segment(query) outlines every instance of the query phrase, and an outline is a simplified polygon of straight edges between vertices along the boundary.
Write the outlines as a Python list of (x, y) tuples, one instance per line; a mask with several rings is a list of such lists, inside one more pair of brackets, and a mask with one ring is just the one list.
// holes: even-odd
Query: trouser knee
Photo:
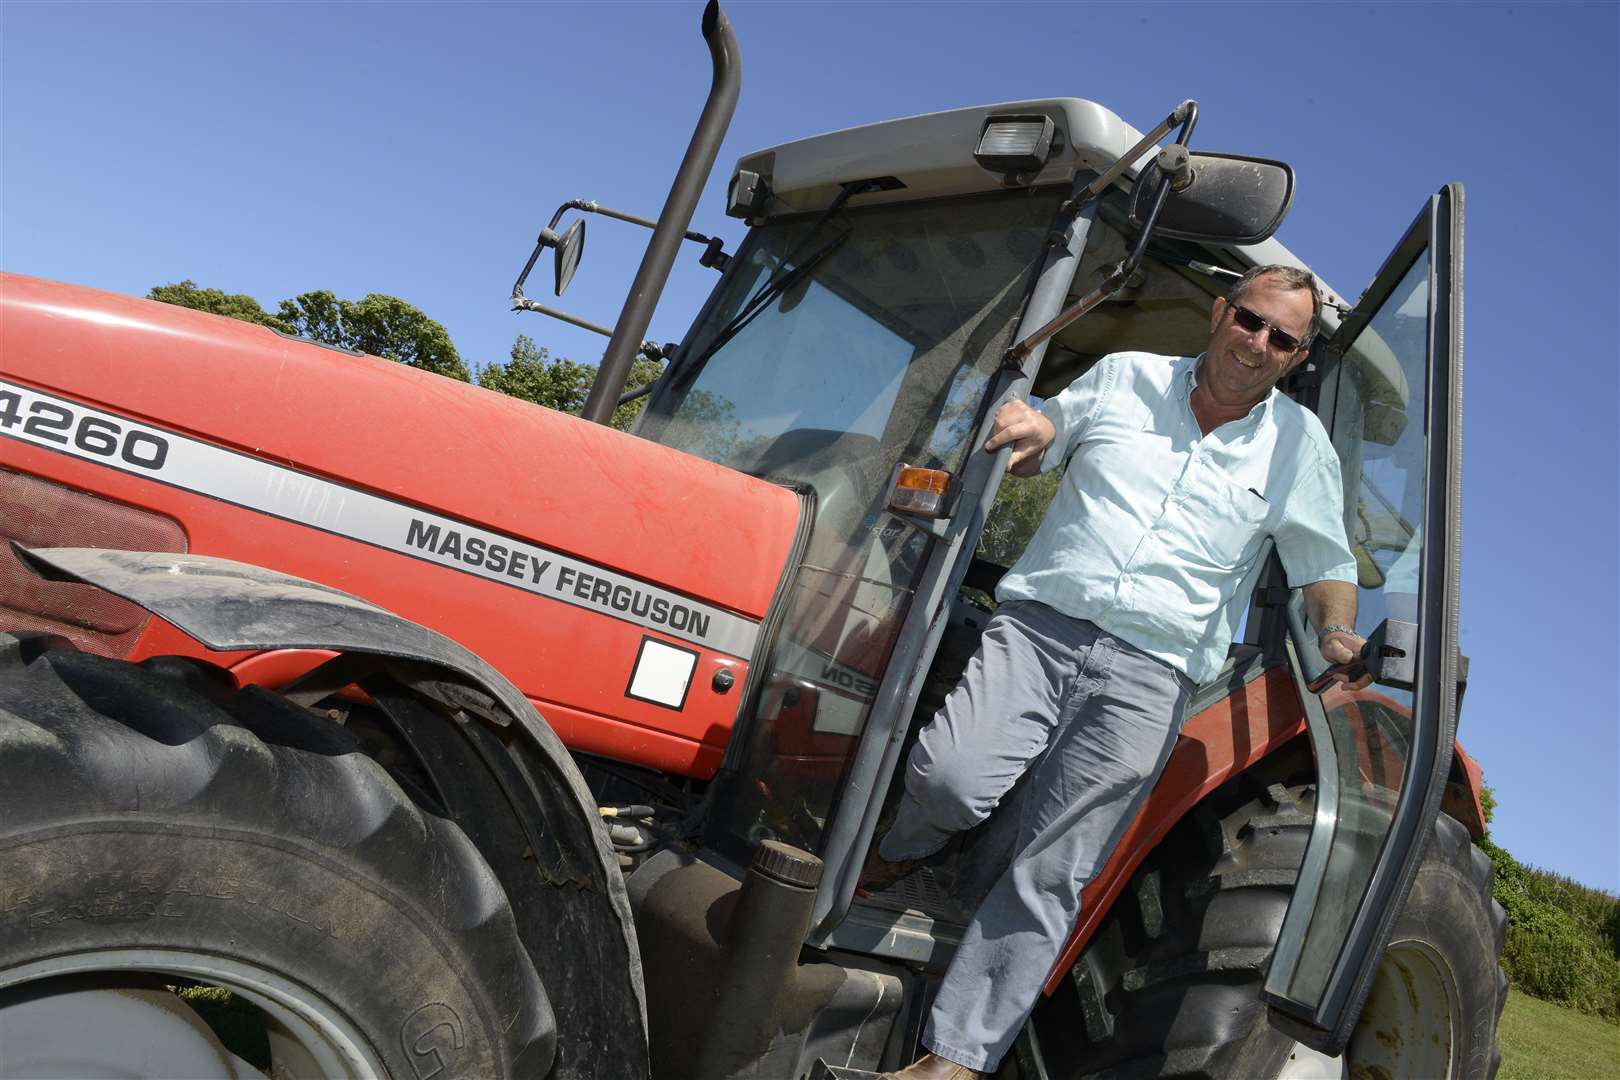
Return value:
[(935, 761), (920, 762), (914, 754), (905, 781), (906, 792), (918, 810), (930, 824), (941, 830), (954, 833), (975, 827), (986, 819), (995, 806), (995, 797), (980, 790), (984, 783), (984, 776), (969, 763), (951, 764)]

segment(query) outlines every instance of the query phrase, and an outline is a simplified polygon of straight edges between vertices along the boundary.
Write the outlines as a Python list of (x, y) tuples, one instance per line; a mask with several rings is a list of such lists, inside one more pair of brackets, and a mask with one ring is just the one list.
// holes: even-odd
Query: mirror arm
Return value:
[(1197, 119), (1199, 106), (1195, 100), (1187, 99), (1175, 108), (1159, 125), (1142, 137), (1139, 141), (1065, 206), (1064, 210), (1077, 210), (1097, 197), (1119, 178), (1133, 164), (1177, 124), (1182, 124), (1182, 130), (1178, 135), (1177, 144), (1185, 146)]
[(535, 312), (603, 336), (611, 336), (611, 328), (547, 306), (534, 300), (523, 297), (520, 292), (515, 289), (510, 310), (517, 311), (522, 310)]
[[(612, 337), (611, 328), (553, 308), (523, 296), (515, 289), (511, 310), (530, 311), (550, 317), (606, 337)], [(655, 361), (667, 358), (673, 351), (674, 345), (659, 345), (650, 341), (642, 341), (638, 349), (639, 354)]]
[[(523, 287), (542, 251), (546, 248), (554, 245), (557, 239), (556, 228), (568, 210), (600, 214), (607, 217), (652, 229), (656, 227), (656, 222), (636, 215), (603, 206), (593, 200), (571, 199), (559, 206), (539, 235), (534, 249), (514, 284), (511, 297), (514, 302), (525, 299)], [(723, 250), (724, 240), (686, 229), (683, 239), (705, 245), (705, 251), (700, 257), (701, 264), (720, 271), (724, 270), (729, 257)]]
[[(595, 213), (650, 229), (656, 228), (656, 222), (633, 214), (604, 206), (592, 200), (570, 200), (562, 205), (552, 219), (550, 227), (555, 228), (563, 213), (570, 209), (575, 209), (582, 212)], [(684, 231), (684, 239), (706, 245), (710, 244), (716, 239), (689, 229)]]
[[(1024, 339), (1011, 347), (1002, 365), (1020, 370), (1025, 359), (1035, 348), (1096, 307), (1124, 285), (1142, 261), (1161, 211), (1172, 188), (1173, 177), (1169, 171), (1162, 171), (1151, 211), (1128, 255), (1117, 264), (1099, 286)], [(1197, 101), (1189, 99), (1179, 106), (1156, 128), (1141, 140), (1073, 200), (1074, 205), (1083, 206), (1103, 190), (1178, 121), (1181, 125), (1174, 146), (1182, 148), (1183, 155), (1198, 117)]]
[(531, 302), (525, 300), (523, 286), (541, 254), (547, 246), (547, 233), (555, 235), (549, 227), (541, 233), (532, 252), (514, 284), (511, 295), (514, 311)]

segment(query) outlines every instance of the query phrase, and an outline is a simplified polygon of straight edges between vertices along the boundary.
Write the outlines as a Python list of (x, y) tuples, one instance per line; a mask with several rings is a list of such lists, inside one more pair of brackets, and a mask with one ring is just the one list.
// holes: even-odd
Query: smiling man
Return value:
[(1105, 357), (1039, 411), (1017, 400), (998, 411), (986, 451), (1010, 445), (1009, 469), (1019, 475), (1068, 466), (1042, 525), (996, 591), (1000, 605), (958, 687), (922, 734), (908, 761), (899, 813), (868, 866), (868, 886), (892, 884), (960, 831), (981, 823), (1027, 769), (1031, 774), (1019, 812), (1013, 859), (972, 918), (935, 1000), (923, 1040), (930, 1054), (891, 1077), (897, 1080), (974, 1080), (995, 1071), (1025, 1020), (1079, 913), (1079, 891), (1103, 864), (1170, 755), (1194, 688), (1219, 672), (1260, 570), (1267, 537), (1274, 540), (1291, 586), (1302, 587), (1324, 659), (1347, 664), (1357, 654), (1355, 565), (1346, 543), (1338, 459), (1317, 417), (1273, 388), (1307, 353), (1320, 310), (1320, 294), (1309, 272), (1270, 265), (1249, 271), (1213, 306), (1208, 349), (1197, 358), (1120, 352)]

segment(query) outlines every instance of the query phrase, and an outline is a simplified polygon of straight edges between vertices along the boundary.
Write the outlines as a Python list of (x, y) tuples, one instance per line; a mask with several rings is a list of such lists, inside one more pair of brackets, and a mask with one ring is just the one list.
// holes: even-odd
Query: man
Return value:
[(1324, 659), (1346, 665), (1357, 655), (1355, 565), (1345, 542), (1339, 462), (1317, 417), (1273, 389), (1278, 380), (1305, 359), (1320, 310), (1320, 294), (1309, 272), (1269, 265), (1248, 272), (1213, 308), (1207, 350), (1197, 359), (1124, 352), (1105, 357), (1038, 412), (1017, 400), (998, 411), (986, 451), (1010, 446), (1009, 469), (1019, 475), (1070, 465), (1046, 518), (996, 592), (1001, 604), (959, 686), (922, 734), (908, 761), (899, 813), (868, 866), (869, 886), (891, 885), (958, 832), (980, 823), (1027, 769), (1031, 775), (1020, 807), (1013, 859), (972, 918), (935, 1001), (922, 1039), (930, 1053), (891, 1080), (975, 1080), (993, 1073), (1025, 1021), (1079, 913), (1079, 891), (1105, 861), (1169, 756), (1194, 687), (1217, 674), (1250, 597), (1267, 536), (1274, 540), (1291, 585), (1302, 586)]

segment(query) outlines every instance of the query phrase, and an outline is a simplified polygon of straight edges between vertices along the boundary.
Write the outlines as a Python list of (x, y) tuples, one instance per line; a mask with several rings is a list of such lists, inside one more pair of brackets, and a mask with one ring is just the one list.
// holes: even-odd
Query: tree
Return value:
[(998, 491), (979, 541), (978, 553), (991, 562), (1009, 567), (1022, 552), (1043, 518), (1047, 508), (1056, 492), (1063, 471), (1055, 469), (1031, 478), (1021, 478), (1008, 474)]
[(412, 305), (396, 297), (372, 293), (357, 301), (339, 299), (330, 290), (317, 290), (280, 302), (279, 318), (292, 327), (295, 333), (324, 343), (380, 356), (457, 380), (468, 381), (471, 377), (444, 327)]
[(478, 384), (482, 387), (562, 412), (577, 413), (584, 403), (595, 369), (565, 358), (552, 359), (546, 347), (538, 346), (526, 335), (519, 335), (514, 341), (507, 364), (490, 364), (479, 373)]
[[(537, 345), (526, 335), (518, 335), (506, 364), (490, 364), (480, 372), (478, 380), (480, 386), (552, 409), (577, 415), (583, 406), (598, 369), (566, 358), (552, 358), (548, 349)], [(641, 388), (657, 378), (661, 370), (660, 365), (650, 360), (639, 359), (634, 362), (626, 384), (626, 391)], [(646, 404), (644, 397), (616, 408), (610, 426), (625, 431)]]
[(189, 278), (180, 282), (152, 287), (147, 295), (149, 299), (225, 316), (268, 327), (284, 333), (293, 333), (292, 327), (281, 319), (266, 312), (254, 298), (245, 294), (227, 294), (218, 289), (200, 287)]
[[(638, 389), (651, 383), (659, 377), (663, 369), (659, 362), (638, 358), (633, 363), (625, 384), (625, 392)], [(627, 430), (633, 421), (638, 417), (648, 400), (648, 395), (631, 402), (617, 407), (611, 421), (611, 426), (619, 430)]]
[(253, 297), (199, 286), (189, 279), (176, 284), (156, 286), (147, 295), (151, 299), (239, 319), (336, 346), (382, 357), (465, 382), (471, 377), (444, 327), (404, 300), (383, 294), (369, 294), (359, 301), (342, 300), (329, 290), (310, 291), (280, 302), (277, 315), (268, 314)]

